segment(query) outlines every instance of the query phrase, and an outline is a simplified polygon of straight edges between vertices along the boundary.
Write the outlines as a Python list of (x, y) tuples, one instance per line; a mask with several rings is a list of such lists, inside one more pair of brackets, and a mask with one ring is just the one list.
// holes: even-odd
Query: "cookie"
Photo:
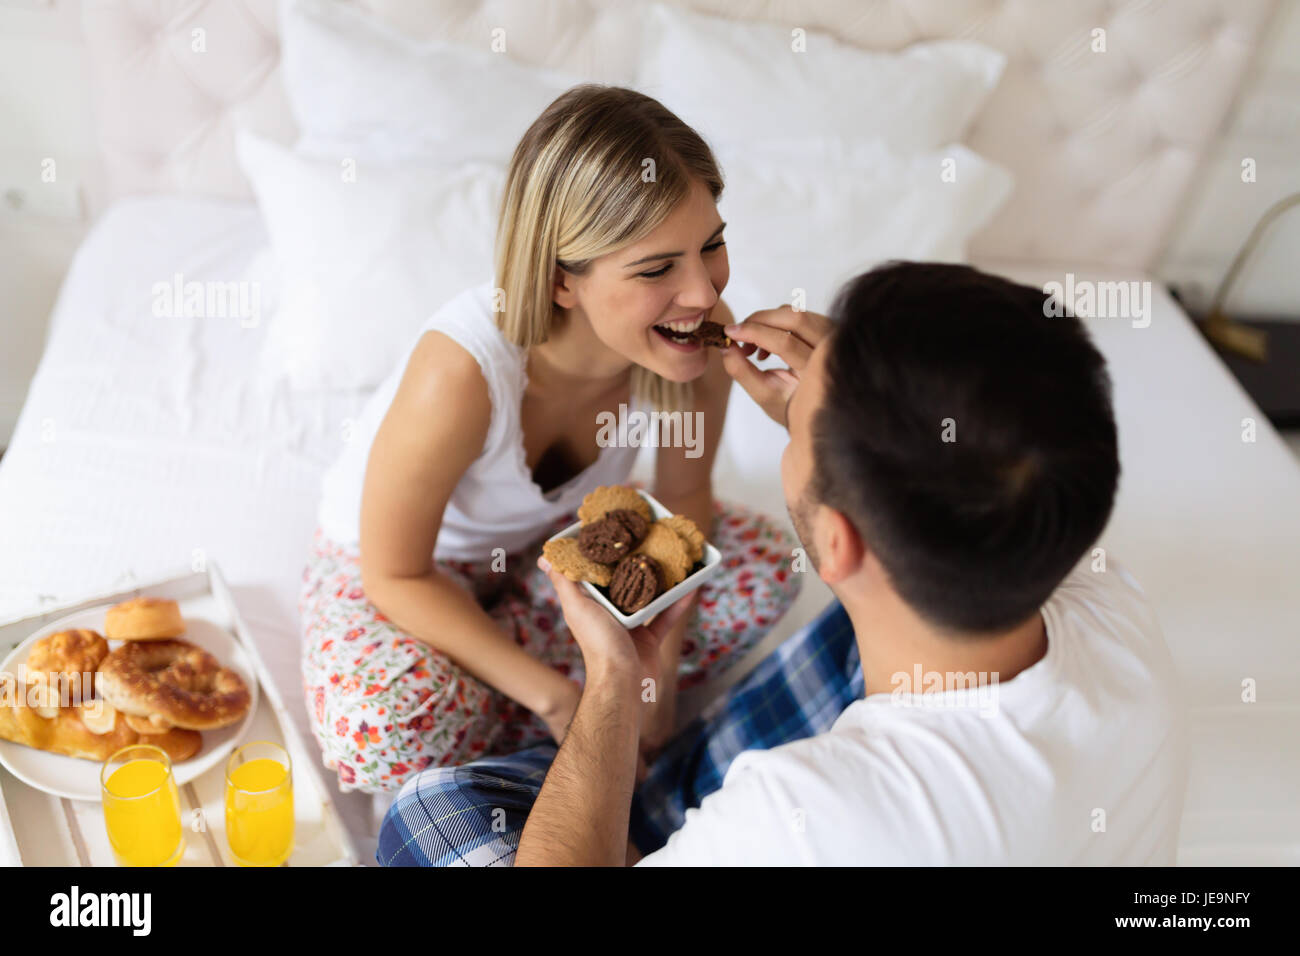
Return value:
[(665, 589), (660, 565), (649, 555), (637, 553), (626, 556), (615, 567), (609, 587), (611, 602), (625, 614), (632, 614), (649, 604)]
[(692, 337), (700, 344), (707, 347), (728, 348), (734, 343), (725, 333), (724, 328), (721, 324), (706, 320), (692, 333)]
[(634, 511), (648, 522), (653, 521), (653, 514), (649, 505), (634, 489), (626, 486), (602, 486), (587, 494), (577, 512), (582, 525), (586, 525), (603, 517), (611, 511), (625, 509)]
[(680, 514), (661, 519), (658, 523), (666, 525), (679, 534), (690, 548), (690, 558), (692, 565), (702, 559), (704, 553), (705, 537), (693, 520), (686, 516)]
[(650, 525), (645, 539), (634, 553), (647, 554), (658, 562), (663, 572), (665, 589), (671, 588), (682, 581), (694, 563), (690, 557), (690, 546), (679, 534), (661, 520)]
[(550, 564), (554, 568), (572, 581), (588, 581), (601, 586), (608, 586), (612, 576), (611, 568), (604, 564), (590, 560), (580, 552), (577, 538), (568, 537), (547, 541), (543, 547), (543, 555)]
[(581, 528), (578, 538), (580, 552), (589, 559), (601, 563), (614, 564), (631, 553), (644, 538), (648, 529), (648, 523), (640, 514), (629, 509), (617, 509)]

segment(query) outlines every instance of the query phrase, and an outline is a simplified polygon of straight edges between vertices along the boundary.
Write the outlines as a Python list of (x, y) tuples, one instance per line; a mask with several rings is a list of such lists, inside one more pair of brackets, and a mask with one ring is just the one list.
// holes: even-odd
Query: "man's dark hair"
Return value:
[(843, 513), (877, 556), (902, 599), (933, 626), (973, 634), (1005, 629), (1025, 621), (1036, 611), (1100, 535), (1111, 513), (1119, 475), (1117, 436), (1106, 364), (1077, 317), (1045, 315), (1046, 292), (958, 265), (893, 262), (856, 277), (840, 290), (830, 313), (836, 325), (826, 351), (824, 396), (813, 422), (812, 498)]

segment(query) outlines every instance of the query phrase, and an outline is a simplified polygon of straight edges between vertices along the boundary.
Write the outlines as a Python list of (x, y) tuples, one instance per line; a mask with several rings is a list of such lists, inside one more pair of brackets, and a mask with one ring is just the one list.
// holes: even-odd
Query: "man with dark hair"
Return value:
[[(657, 643), (683, 609), (680, 603), (630, 634), (566, 578), (550, 573), (588, 669), (581, 703), (563, 743), (449, 770), (427, 771), (405, 788), (384, 822), (380, 863), (485, 862), (611, 864), (641, 859), (643, 864), (1173, 864), (1187, 772), (1186, 731), (1174, 670), (1157, 621), (1137, 583), (1095, 544), (1110, 516), (1120, 471), (1106, 365), (1077, 318), (1049, 315), (1045, 293), (958, 265), (894, 263), (861, 275), (842, 290), (828, 317), (784, 308), (757, 313), (726, 332), (738, 343), (723, 359), (729, 372), (791, 437), (780, 464), (787, 503), (807, 557), (838, 599), (670, 744), (638, 787), (635, 777), (644, 677), (657, 678)], [(758, 349), (779, 356), (790, 368), (761, 370), (746, 359)], [(428, 808), (457, 817), (457, 830), (437, 825)], [(507, 824), (487, 827), (489, 809)]]
[[(792, 429), (792, 438), (811, 437), (810, 455), (787, 454), (811, 464), (810, 473), (786, 475), (786, 489), (804, 489), (790, 507), (801, 540), (810, 548), (811, 510), (822, 505), (843, 516), (885, 568), (894, 591), (926, 622), (955, 636), (987, 634), (1037, 620), (1038, 610), (1104, 529), (1111, 511), (1120, 470), (1106, 365), (1077, 318), (1044, 316), (1045, 293), (958, 265), (899, 264), (866, 273), (844, 287), (832, 312), (843, 319), (818, 354), (823, 365), (798, 402), (810, 429)], [(749, 368), (736, 365), (737, 372), (753, 382)]]

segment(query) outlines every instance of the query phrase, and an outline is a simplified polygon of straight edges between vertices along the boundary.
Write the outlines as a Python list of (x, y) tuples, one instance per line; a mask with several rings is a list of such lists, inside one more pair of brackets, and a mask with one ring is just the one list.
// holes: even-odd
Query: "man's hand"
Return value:
[(659, 646), (664, 637), (691, 606), (691, 595), (682, 598), (658, 614), (653, 620), (630, 631), (624, 628), (600, 605), (582, 592), (577, 584), (555, 571), (544, 558), (539, 558), (538, 565), (549, 577), (558, 595), (566, 623), (582, 651), (588, 679), (592, 677), (593, 672), (613, 670), (634, 675), (639, 679), (650, 678), (658, 682), (660, 678)]
[[(786, 403), (799, 381), (799, 373), (807, 364), (816, 346), (831, 332), (833, 325), (827, 317), (816, 313), (794, 310), (787, 305), (776, 309), (756, 311), (741, 324), (726, 327), (726, 334), (739, 344), (723, 352), (723, 363), (726, 370), (773, 420), (784, 427)], [(756, 353), (760, 361), (770, 353), (784, 360), (790, 368), (760, 370), (746, 358)]]
[[(598, 679), (605, 673), (626, 673), (638, 682), (647, 678), (654, 680), (657, 687), (661, 677), (659, 649), (664, 638), (691, 608), (694, 592), (671, 605), (646, 624), (629, 631), (621, 626), (604, 608), (584, 594), (575, 582), (554, 571), (544, 558), (539, 558), (538, 565), (548, 576), (556, 590), (567, 625), (582, 650), (588, 680)], [(551, 717), (543, 716), (559, 744), (573, 716), (573, 710), (562, 717), (563, 723), (558, 730)], [(644, 752), (639, 752), (636, 779), (643, 780), (648, 771)], [(642, 708), (642, 726), (654, 718), (649, 708)], [(656, 738), (652, 743), (662, 745)]]

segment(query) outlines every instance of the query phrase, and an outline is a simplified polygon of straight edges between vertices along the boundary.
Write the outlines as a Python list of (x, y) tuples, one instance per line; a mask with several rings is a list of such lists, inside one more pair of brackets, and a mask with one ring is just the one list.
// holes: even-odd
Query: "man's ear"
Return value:
[(573, 287), (575, 278), (563, 269), (557, 266), (555, 270), (553, 281), (553, 300), (555, 304), (564, 309), (570, 309), (577, 305), (577, 295)]
[(861, 568), (866, 552), (865, 546), (853, 525), (842, 512), (821, 504), (815, 523), (815, 535), (817, 552), (820, 559), (819, 574), (828, 585), (833, 585), (855, 574)]

